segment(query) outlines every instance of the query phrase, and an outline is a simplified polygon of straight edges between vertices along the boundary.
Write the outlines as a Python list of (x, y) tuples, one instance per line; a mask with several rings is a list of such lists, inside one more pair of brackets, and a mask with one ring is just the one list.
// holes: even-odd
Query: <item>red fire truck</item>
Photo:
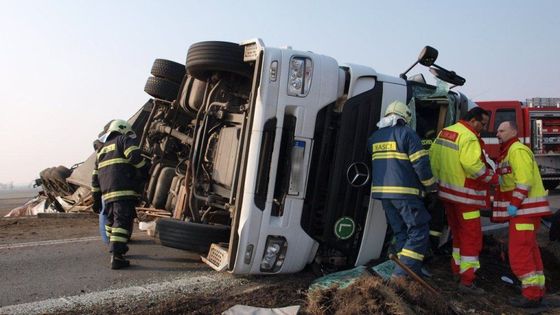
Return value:
[(515, 120), (517, 123), (519, 132), (518, 136), (521, 142), (525, 144), (531, 148), (539, 165), (544, 185), (546, 189), (555, 189), (560, 183), (560, 98), (535, 98), (528, 99), (524, 102), (518, 101), (481, 101), (476, 103), (490, 112), (490, 121), (487, 132), (482, 133), (482, 137), (486, 144), (485, 149), (488, 155), (494, 160), (498, 157), (499, 151), (499, 144), (496, 134), (497, 128), (501, 122)]

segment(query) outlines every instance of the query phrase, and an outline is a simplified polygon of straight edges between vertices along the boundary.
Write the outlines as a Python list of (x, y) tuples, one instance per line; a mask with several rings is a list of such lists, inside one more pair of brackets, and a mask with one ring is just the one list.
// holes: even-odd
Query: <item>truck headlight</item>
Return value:
[(310, 88), (311, 83), (313, 66), (311, 58), (303, 57), (292, 57), (289, 64), (288, 87), (288, 95), (301, 97), (305, 97), (308, 93)]
[(260, 267), (260, 271), (270, 272), (274, 272), (279, 271), (284, 261), (287, 249), (287, 242), (285, 238), (281, 236), (268, 236)]

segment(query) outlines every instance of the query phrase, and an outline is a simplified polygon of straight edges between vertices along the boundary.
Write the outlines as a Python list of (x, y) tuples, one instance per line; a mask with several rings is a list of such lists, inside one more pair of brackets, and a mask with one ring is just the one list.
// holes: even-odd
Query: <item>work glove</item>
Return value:
[(556, 213), (552, 216), (551, 221), (551, 225), (549, 233), (549, 238), (551, 241), (555, 241), (560, 240), (560, 211), (556, 211)]
[(515, 217), (516, 215), (516, 213), (518, 209), (517, 207), (510, 204), (510, 205), (507, 206), (507, 211), (508, 213), (511, 217)]
[(101, 201), (100, 199), (96, 198), (94, 198), (93, 201), (92, 209), (94, 213), (99, 214), (102, 206)]

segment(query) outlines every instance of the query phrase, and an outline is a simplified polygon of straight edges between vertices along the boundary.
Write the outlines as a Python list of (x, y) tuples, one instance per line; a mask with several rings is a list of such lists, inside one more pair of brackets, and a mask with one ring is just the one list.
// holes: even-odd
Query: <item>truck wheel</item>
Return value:
[(154, 98), (165, 100), (171, 102), (176, 99), (179, 89), (179, 85), (175, 83), (165, 79), (156, 77), (149, 77), (147, 81), (145, 86), (144, 91)]
[(560, 180), (548, 180), (544, 179), (543, 181), (543, 185), (545, 189), (549, 190), (553, 190), (554, 189), (560, 184)]
[(160, 241), (163, 246), (199, 252), (207, 252), (212, 243), (223, 243), (229, 241), (230, 231), (230, 227), (221, 225), (212, 225), (188, 222), (172, 219), (162, 218), (157, 221), (156, 226), (156, 231)]
[(176, 62), (164, 59), (155, 59), (151, 70), (151, 74), (156, 77), (163, 78), (173, 82), (180, 85), (186, 72), (185, 66)]
[(155, 187), (152, 203), (152, 206), (158, 209), (165, 209), (165, 205), (168, 197), (169, 189), (170, 189), (172, 180), (175, 175), (175, 167), (164, 167), (160, 172), (157, 183)]
[(235, 43), (215, 41), (207, 41), (193, 44), (189, 48), (186, 61), (186, 68), (189, 74), (200, 80), (205, 81), (215, 72), (224, 72), (237, 74), (247, 78), (251, 76), (251, 66), (243, 61), (244, 48)]

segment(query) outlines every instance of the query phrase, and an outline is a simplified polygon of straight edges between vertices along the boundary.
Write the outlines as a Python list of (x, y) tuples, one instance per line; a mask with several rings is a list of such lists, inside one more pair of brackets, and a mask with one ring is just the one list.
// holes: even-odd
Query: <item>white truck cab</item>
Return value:
[[(153, 167), (152, 182), (148, 186), (148, 203), (154, 200), (163, 181), (168, 181), (169, 195), (175, 202), (166, 202), (166, 209), (174, 214), (175, 220), (158, 220), (158, 232), (162, 245), (202, 251), (205, 255), (204, 261), (217, 270), (226, 270), (235, 274), (269, 274), (298, 272), (311, 262), (348, 266), (360, 265), (380, 257), (385, 244), (387, 226), (380, 202), (370, 198), (371, 157), (367, 154), (367, 139), (374, 131), (388, 104), (397, 99), (408, 104), (414, 113), (413, 125), (427, 146), (443, 127), (455, 122), (468, 100), (463, 94), (427, 84), (420, 78), (406, 80), (406, 73), (396, 77), (380, 74), (366, 65), (340, 64), (331, 57), (306, 51), (266, 47), (259, 38), (237, 44), (221, 42), (203, 42), (192, 45), (187, 55), (186, 74), (176, 100), (164, 106), (155, 104), (147, 124), (159, 124), (158, 130), (167, 130), (166, 137), (145, 136), (144, 148), (152, 154)], [(435, 49), (427, 47), (417, 61), (436, 70), (432, 72), (446, 81), (461, 85), (465, 80), (433, 63), (438, 54)]]

